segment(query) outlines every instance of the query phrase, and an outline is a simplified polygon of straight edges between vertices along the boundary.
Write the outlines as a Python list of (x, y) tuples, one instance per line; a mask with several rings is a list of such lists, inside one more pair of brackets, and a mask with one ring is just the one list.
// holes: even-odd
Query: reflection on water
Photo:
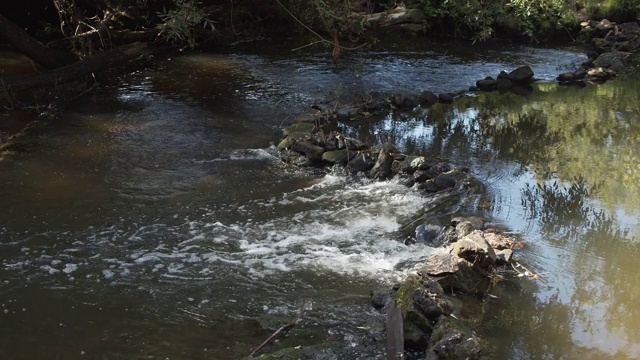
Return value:
[(394, 139), (409, 150), (416, 149), (451, 158), (459, 164), (470, 166), (475, 174), (489, 183), (495, 200), (486, 208), (498, 221), (523, 234), (531, 247), (518, 255), (527, 265), (543, 274), (544, 282), (535, 287), (516, 278), (496, 289), (496, 306), (488, 306), (484, 335), (499, 344), (498, 353), (501, 358), (635, 358), (640, 356), (640, 308), (638, 304), (640, 281), (635, 264), (640, 253), (640, 194), (639, 189), (640, 107), (636, 99), (640, 89), (636, 80), (627, 80), (579, 89), (558, 87), (551, 84), (537, 84), (535, 93), (525, 99), (511, 94), (484, 94), (462, 99), (452, 106), (426, 109), (410, 117), (390, 115), (375, 125), (369, 136), (376, 140)]
[[(396, 241), (398, 228), (432, 201), (391, 181), (374, 183), (337, 174), (314, 174), (281, 167), (270, 142), (277, 140), (281, 126), (310, 103), (328, 97), (347, 98), (362, 91), (411, 92), (464, 90), (478, 78), (528, 62), (540, 78), (547, 79), (583, 56), (569, 51), (520, 47), (472, 48), (413, 43), (388, 46), (381, 52), (345, 57), (339, 67), (332, 67), (325, 53), (283, 53), (284, 42), (274, 49), (238, 48), (230, 55), (197, 54), (160, 61), (159, 67), (138, 71), (79, 102), (42, 137), (33, 139), (33, 149), (0, 164), (0, 357), (16, 359), (51, 358), (193, 358), (236, 359), (245, 355), (294, 315), (305, 300), (314, 300), (307, 322), (293, 330), (280, 347), (339, 341), (343, 358), (382, 358), (378, 314), (371, 309), (366, 294), (379, 283), (390, 283), (432, 252), (429, 248), (407, 247)], [(366, 122), (341, 125), (345, 131), (374, 142), (393, 141), (409, 152), (421, 152), (450, 159), (486, 183), (489, 194), (461, 205), (454, 199), (429, 213), (458, 211), (489, 214), (494, 221), (522, 234), (529, 248), (518, 254), (520, 260), (543, 275), (544, 285), (519, 278), (504, 279), (485, 309), (482, 336), (493, 341), (498, 358), (619, 358), (640, 356), (639, 276), (634, 266), (638, 255), (640, 180), (637, 157), (640, 112), (637, 81), (616, 81), (580, 89), (538, 83), (530, 96), (482, 93), (407, 114), (389, 114)]]

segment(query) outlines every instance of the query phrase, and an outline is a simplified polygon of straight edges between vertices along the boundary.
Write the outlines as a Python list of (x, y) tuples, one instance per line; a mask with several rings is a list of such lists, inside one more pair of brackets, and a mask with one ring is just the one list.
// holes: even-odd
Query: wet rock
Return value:
[(513, 253), (514, 252), (510, 249), (503, 249), (505, 250), (500, 250), (496, 251), (497, 261), (496, 259), (496, 264), (499, 265), (505, 265), (510, 263), (512, 259)]
[(434, 93), (432, 91), (424, 90), (420, 95), (420, 102), (429, 106), (438, 102), (438, 96)]
[(431, 172), (430, 172), (426, 170), (416, 170), (413, 174), (413, 180), (418, 183), (421, 183), (426, 181), (432, 178)]
[(390, 143), (384, 143), (379, 152), (377, 160), (370, 172), (370, 177), (377, 179), (385, 179), (389, 178), (392, 173), (393, 158), (391, 153), (396, 151), (395, 146)]
[(476, 86), (479, 90), (484, 91), (492, 91), (497, 89), (497, 81), (491, 77), (487, 77), (483, 80), (479, 80), (476, 82)]
[(312, 165), (310, 160), (304, 155), (300, 153), (293, 151), (289, 150), (285, 150), (280, 153), (280, 157), (284, 162), (300, 167), (307, 167)]
[(338, 135), (334, 133), (331, 133), (326, 136), (324, 140), (325, 144), (324, 146), (326, 151), (329, 151), (338, 150), (339, 143), (338, 139)]
[(380, 310), (386, 308), (389, 303), (393, 300), (393, 296), (394, 292), (388, 288), (382, 288), (380, 289), (370, 290), (371, 302), (375, 309)]
[(454, 175), (449, 173), (444, 174), (439, 174), (436, 178), (428, 180), (423, 183), (418, 185), (418, 189), (425, 191), (429, 193), (433, 193), (448, 189), (455, 187), (456, 179)]
[(357, 154), (349, 150), (343, 149), (341, 150), (337, 150), (327, 151), (322, 154), (321, 160), (333, 164), (339, 164), (343, 165), (349, 163), (347, 162)]
[(286, 137), (294, 133), (301, 133), (312, 134), (316, 128), (314, 124), (312, 123), (301, 122), (299, 123), (295, 123), (283, 129), (283, 136)]
[(385, 110), (389, 108), (389, 102), (387, 99), (383, 98), (375, 98), (365, 104), (363, 108), (367, 111), (372, 112), (379, 112)]
[(310, 140), (303, 140), (295, 142), (291, 147), (291, 151), (292, 150), (302, 153), (312, 162), (318, 162), (322, 160), (322, 156), (325, 151), (324, 148), (316, 145)]
[(416, 95), (408, 95), (403, 99), (402, 104), (402, 108), (409, 110), (413, 110), (415, 108), (420, 104), (419, 97)]
[(345, 356), (342, 352), (341, 344), (337, 341), (325, 341), (320, 344), (307, 346), (298, 346), (281, 349), (271, 353), (262, 354), (251, 357), (242, 358), (244, 360), (324, 360), (345, 358)]
[(425, 359), (432, 360), (467, 359), (465, 360), (480, 359), (482, 354), (480, 343), (470, 330), (454, 319), (445, 316), (441, 316), (437, 323), (429, 340), (428, 349)]
[(460, 239), (454, 244), (453, 253), (458, 256), (474, 264), (478, 264), (481, 268), (486, 269), (494, 265), (496, 261), (497, 257), (493, 249), (483, 236), (483, 232), (479, 230), (476, 230)]
[(421, 311), (424, 316), (431, 321), (434, 322), (442, 315), (448, 315), (452, 313), (453, 306), (450, 301), (446, 299), (444, 292), (439, 283), (431, 279), (425, 279), (422, 287), (417, 288), (413, 291), (412, 300), (417, 308)]
[(601, 54), (611, 50), (613, 48), (613, 44), (608, 40), (603, 38), (595, 38), (591, 40), (591, 43), (594, 48), (598, 54)]
[(409, 275), (400, 286), (396, 293), (396, 304), (402, 315), (403, 321), (404, 347), (407, 350), (422, 351), (426, 349), (428, 340), (432, 331), (433, 325), (433, 321), (428, 319), (424, 314), (421, 309), (417, 307), (413, 299), (413, 295), (416, 290), (423, 289), (422, 282), (422, 278), (416, 275)]
[(308, 140), (310, 139), (310, 134), (308, 133), (296, 132), (297, 133), (292, 133), (288, 135), (288, 136), (281, 140), (277, 147), (280, 151), (284, 150), (291, 149), (294, 144), (299, 141)]
[(440, 103), (449, 104), (454, 102), (454, 94), (448, 93), (442, 93), (438, 95), (438, 99)]
[(415, 228), (415, 233), (416, 241), (427, 245), (431, 246), (435, 245), (439, 236), (443, 229), (439, 226), (430, 224), (421, 224)]
[(357, 113), (358, 113), (358, 109), (352, 106), (342, 106), (337, 110), (335, 115), (336, 115), (337, 120), (344, 121), (350, 120), (356, 117)]
[(624, 71), (627, 67), (627, 59), (630, 54), (618, 51), (601, 54), (598, 58), (594, 60), (593, 65), (597, 67), (607, 68), (616, 72), (620, 72)]
[(371, 169), (375, 164), (376, 160), (374, 156), (370, 152), (367, 151), (359, 153), (349, 161), (348, 168), (351, 173), (365, 172)]
[(391, 98), (391, 103), (397, 108), (401, 108), (403, 104), (404, 98), (405, 97), (401, 94), (393, 94)]
[(521, 66), (507, 74), (503, 73), (497, 79), (507, 79), (514, 83), (519, 84), (524, 84), (529, 83), (532, 79), (534, 75), (532, 69), (528, 66)]

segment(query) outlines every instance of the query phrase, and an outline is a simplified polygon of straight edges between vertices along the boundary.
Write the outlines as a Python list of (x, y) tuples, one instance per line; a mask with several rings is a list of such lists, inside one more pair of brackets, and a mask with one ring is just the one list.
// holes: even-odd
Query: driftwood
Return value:
[(135, 43), (116, 48), (114, 50), (96, 55), (58, 69), (33, 74), (0, 78), (1, 84), (5, 91), (12, 91), (37, 88), (54, 85), (63, 84), (90, 74), (104, 70), (114, 66), (121, 65), (144, 54), (147, 47), (145, 43)]
[(419, 9), (408, 9), (403, 6), (397, 6), (396, 8), (382, 12), (369, 14), (354, 14), (350, 17), (356, 21), (365, 23), (370, 27), (404, 27), (410, 30), (415, 29), (421, 29), (426, 20), (424, 15)]
[(59, 51), (47, 47), (29, 35), (23, 30), (4, 16), (0, 15), (0, 36), (6, 40), (14, 47), (18, 50), (37, 63), (47, 68), (52, 69), (58, 68), (72, 63), (78, 60), (77, 56), (70, 52)]
[(286, 335), (293, 327), (303, 320), (304, 312), (307, 306), (306, 302), (301, 308), (295, 318), (290, 322), (282, 326), (278, 329), (261, 344), (255, 349), (250, 353), (249, 358), (254, 356), (265, 347), (275, 340), (279, 337)]
[(386, 333), (387, 337), (386, 360), (398, 360), (403, 359), (404, 353), (404, 345), (403, 322), (401, 311), (397, 307), (395, 299), (391, 301), (391, 302), (388, 308), (386, 318)]

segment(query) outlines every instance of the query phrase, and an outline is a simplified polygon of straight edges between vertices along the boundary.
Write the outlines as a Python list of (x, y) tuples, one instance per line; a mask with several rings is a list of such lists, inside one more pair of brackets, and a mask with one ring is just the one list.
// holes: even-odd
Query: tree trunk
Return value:
[(118, 65), (124, 64), (130, 60), (143, 55), (147, 47), (145, 43), (135, 43), (119, 47), (111, 51), (99, 54), (74, 63), (61, 68), (44, 72), (19, 76), (11, 76), (0, 79), (5, 90), (12, 91), (27, 89), (32, 89), (52, 85), (62, 84), (81, 77)]
[(49, 69), (55, 69), (72, 63), (78, 60), (77, 56), (69, 52), (63, 52), (54, 50), (45, 46), (31, 36), (4, 16), (0, 15), (0, 36), (6, 39), (10, 44), (35, 62)]

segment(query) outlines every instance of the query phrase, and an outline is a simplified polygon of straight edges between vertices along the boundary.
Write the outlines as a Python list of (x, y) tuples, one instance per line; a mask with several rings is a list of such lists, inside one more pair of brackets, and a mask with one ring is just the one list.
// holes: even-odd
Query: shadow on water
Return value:
[[(385, 92), (462, 91), (479, 78), (528, 62), (541, 79), (551, 79), (560, 69), (583, 59), (572, 51), (511, 46), (471, 48), (412, 42), (386, 45), (376, 52), (346, 56), (339, 67), (332, 67), (325, 52), (309, 51), (283, 54), (284, 43), (262, 49), (253, 44), (237, 45), (230, 54), (195, 54), (161, 60), (159, 66), (129, 74), (100, 93), (82, 99), (43, 137), (33, 139), (35, 150), (18, 154), (0, 171), (0, 278), (0, 355), (4, 358), (193, 358), (236, 359), (247, 354), (277, 328), (292, 319), (306, 299), (314, 303), (305, 322), (274, 348), (337, 342), (341, 345), (333, 358), (382, 358), (380, 315), (371, 309), (367, 296), (371, 287), (392, 283), (433, 252), (427, 247), (407, 247), (395, 241), (399, 228), (429, 203), (429, 199), (392, 181), (376, 183), (335, 173), (319, 174), (283, 168), (272, 146), (284, 124), (311, 102), (376, 90)], [(639, 357), (640, 283), (637, 273), (640, 185), (637, 154), (640, 138), (638, 82), (617, 81), (578, 90), (539, 82), (529, 96), (478, 93), (460, 98), (452, 105), (439, 104), (407, 114), (392, 113), (360, 123), (340, 124), (343, 130), (374, 143), (392, 140), (405, 150), (450, 159), (456, 165), (465, 166), (486, 185), (487, 193), (461, 203), (448, 199), (429, 213), (438, 217), (453, 211), (487, 214), (498, 224), (522, 234), (529, 247), (518, 254), (520, 260), (543, 274), (544, 285), (513, 276), (495, 289), (496, 298), (485, 304), (480, 334), (493, 342), (498, 359)]]

